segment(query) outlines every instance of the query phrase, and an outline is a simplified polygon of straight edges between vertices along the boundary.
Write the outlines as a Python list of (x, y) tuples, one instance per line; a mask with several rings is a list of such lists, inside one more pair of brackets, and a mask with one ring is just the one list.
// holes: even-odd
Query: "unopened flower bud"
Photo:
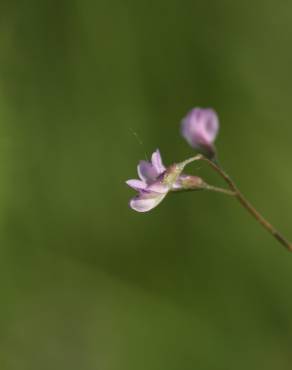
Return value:
[(202, 178), (198, 177), (199, 176), (194, 176), (182, 174), (183, 175), (180, 175), (173, 187), (174, 192), (175, 191), (186, 190), (198, 190), (205, 189), (206, 185)]
[(214, 142), (217, 136), (219, 128), (219, 122), (218, 117), (215, 111), (211, 109), (194, 108), (188, 113), (181, 123), (181, 131), (183, 136), (191, 146), (197, 149), (202, 152), (209, 157), (212, 158), (215, 156), (215, 149)]

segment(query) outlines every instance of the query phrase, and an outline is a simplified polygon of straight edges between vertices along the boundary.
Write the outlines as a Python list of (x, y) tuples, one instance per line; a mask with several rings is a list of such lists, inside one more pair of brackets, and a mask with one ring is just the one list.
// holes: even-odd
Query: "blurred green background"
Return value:
[[(233, 200), (219, 194), (193, 193), (170, 196), (152, 212), (140, 215), (128, 208), (128, 201), (135, 193), (124, 184), (125, 179), (135, 178), (137, 162), (159, 147), (166, 163), (183, 160), (194, 153), (179, 134), (179, 121), (192, 106), (214, 107), (220, 115), (221, 129), (217, 144), (221, 161), (247, 196), (282, 232), (292, 239), (291, 114), (292, 79), (291, 72), (292, 4), (285, 1), (178, 1), (84, 0), (16, 1), (2, 1), (0, 8), (0, 169), (0, 370), (192, 370), (291, 369), (292, 355), (292, 257)], [(203, 176), (214, 184), (221, 185), (221, 180), (203, 165), (192, 164), (188, 172)]]

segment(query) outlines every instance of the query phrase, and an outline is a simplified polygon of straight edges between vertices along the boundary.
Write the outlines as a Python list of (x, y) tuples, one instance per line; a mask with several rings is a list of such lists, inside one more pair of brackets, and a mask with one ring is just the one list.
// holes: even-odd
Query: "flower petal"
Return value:
[(152, 164), (158, 173), (159, 174), (163, 173), (166, 169), (162, 162), (161, 154), (160, 153), (160, 152), (158, 148), (152, 155), (151, 162), (152, 160)]
[(140, 180), (132, 179), (126, 181), (126, 184), (132, 188), (138, 191), (141, 190), (146, 189), (147, 185), (146, 183)]
[(161, 181), (157, 181), (153, 183), (146, 188), (146, 191), (159, 193), (162, 194), (167, 193), (170, 189), (170, 187), (164, 184), (163, 185)]
[(142, 192), (130, 201), (130, 207), (134, 210), (138, 212), (145, 212), (149, 211), (155, 207), (163, 200), (167, 193), (162, 194), (153, 192), (149, 193), (145, 192)]
[(140, 161), (140, 162), (137, 169), (138, 170), (138, 174), (141, 180), (148, 183), (152, 181), (155, 181), (158, 175), (159, 175), (158, 172), (154, 166), (150, 163), (146, 161)]

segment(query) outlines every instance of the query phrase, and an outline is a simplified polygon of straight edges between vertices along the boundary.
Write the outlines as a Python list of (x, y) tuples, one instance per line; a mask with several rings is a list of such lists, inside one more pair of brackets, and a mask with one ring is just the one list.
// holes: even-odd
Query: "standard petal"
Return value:
[(132, 179), (126, 181), (126, 184), (137, 191), (146, 189), (147, 185), (146, 183), (140, 180)]
[(149, 211), (155, 207), (163, 200), (167, 193), (162, 194), (153, 192), (149, 193), (145, 192), (141, 192), (141, 193), (130, 201), (130, 207), (134, 210), (138, 212), (145, 212)]
[(154, 181), (157, 177), (159, 175), (158, 172), (154, 166), (150, 163), (146, 161), (140, 161), (140, 162), (137, 169), (138, 170), (138, 174), (141, 180), (148, 183)]
[(166, 169), (162, 162), (161, 154), (160, 153), (160, 152), (158, 148), (152, 155), (151, 162), (152, 160), (152, 164), (158, 173), (159, 174), (163, 173)]

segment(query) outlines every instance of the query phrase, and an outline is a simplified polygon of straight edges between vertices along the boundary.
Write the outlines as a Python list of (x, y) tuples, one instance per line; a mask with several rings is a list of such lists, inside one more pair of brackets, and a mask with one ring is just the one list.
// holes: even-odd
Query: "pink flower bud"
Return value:
[(173, 186), (173, 191), (193, 190), (201, 190), (206, 188), (206, 184), (201, 177), (188, 175), (184, 174), (181, 174), (174, 185)]
[(211, 109), (194, 108), (188, 113), (181, 123), (181, 131), (183, 136), (191, 146), (201, 151), (205, 154), (210, 157), (214, 157), (215, 151), (214, 142), (218, 133), (219, 127), (219, 122), (218, 117), (215, 111)]

